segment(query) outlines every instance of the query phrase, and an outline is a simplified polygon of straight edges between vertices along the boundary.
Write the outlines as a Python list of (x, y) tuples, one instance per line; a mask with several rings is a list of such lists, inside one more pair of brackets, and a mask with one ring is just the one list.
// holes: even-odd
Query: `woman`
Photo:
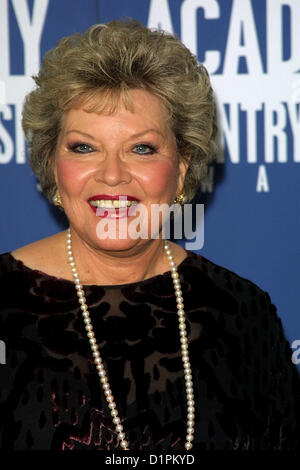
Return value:
[(291, 353), (279, 319), (267, 293), (252, 283), (198, 255), (162, 238), (164, 217), (159, 218), (158, 232), (153, 231), (153, 207), (191, 201), (214, 151), (215, 130), (211, 87), (207, 73), (179, 40), (167, 34), (149, 30), (135, 21), (117, 21), (104, 25), (95, 25), (85, 33), (64, 38), (45, 57), (41, 71), (35, 79), (37, 87), (26, 98), (22, 123), (29, 145), (31, 165), (47, 197), (64, 210), (70, 225), (68, 230), (1, 256), (1, 337), (7, 346), (7, 364), (1, 368), (1, 447), (8, 449), (129, 449), (133, 450), (268, 449), (295, 449), (299, 444), (299, 377), (290, 359)]

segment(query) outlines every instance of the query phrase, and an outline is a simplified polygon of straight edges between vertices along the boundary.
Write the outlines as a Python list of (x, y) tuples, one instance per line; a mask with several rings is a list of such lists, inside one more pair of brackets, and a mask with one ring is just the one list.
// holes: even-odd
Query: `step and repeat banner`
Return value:
[(25, 94), (33, 88), (32, 76), (38, 71), (43, 55), (62, 37), (75, 32), (83, 32), (94, 23), (102, 23), (121, 18), (135, 18), (149, 27), (162, 29), (177, 35), (208, 69), (216, 95), (220, 150), (197, 196), (197, 202), (204, 203), (204, 243), (180, 241), (182, 245), (254, 282), (269, 293), (283, 323), (286, 335), (294, 352), (292, 359), (296, 364), (300, 364), (300, 196), (299, 192), (300, 182), (300, 0), (42, 0), (0, 0), (0, 233), (0, 252), (5, 252), (53, 234), (65, 228), (65, 221), (40, 193), (38, 184), (29, 167), (26, 146), (21, 127), (22, 104)]

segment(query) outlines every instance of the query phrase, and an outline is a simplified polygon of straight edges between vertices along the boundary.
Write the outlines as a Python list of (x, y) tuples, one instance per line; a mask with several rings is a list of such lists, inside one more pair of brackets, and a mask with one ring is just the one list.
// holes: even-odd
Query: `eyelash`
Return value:
[[(93, 151), (92, 147), (88, 144), (83, 142), (78, 142), (76, 143), (68, 146), (71, 151), (75, 153), (83, 154), (88, 153), (92, 153)], [(157, 152), (157, 148), (151, 145), (143, 143), (134, 146), (133, 149), (140, 147), (148, 148), (150, 150), (147, 152), (141, 153), (137, 152), (133, 152), (139, 155), (152, 155), (156, 153)], [(82, 146), (89, 147), (90, 150), (86, 152), (78, 150), (78, 147), (84, 147)]]
[(89, 147), (91, 149), (93, 148), (88, 144), (81, 142), (77, 142), (77, 143), (69, 145), (69, 150), (73, 151), (71, 152), (82, 154), (87, 153), (91, 153), (93, 150), (86, 152), (80, 151), (76, 149), (79, 147), (83, 147), (81, 146)]
[(134, 152), (134, 153), (138, 153), (138, 155), (152, 155), (156, 153), (157, 151), (157, 149), (153, 146), (148, 144), (142, 143), (143, 144), (138, 144), (133, 147), (133, 148), (144, 147), (150, 149), (150, 151), (143, 153)]

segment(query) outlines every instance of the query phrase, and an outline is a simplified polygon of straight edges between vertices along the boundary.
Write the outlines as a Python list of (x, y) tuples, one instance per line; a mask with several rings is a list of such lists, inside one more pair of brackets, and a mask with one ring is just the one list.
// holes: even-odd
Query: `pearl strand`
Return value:
[[(70, 227), (67, 232), (67, 248), (68, 262), (71, 268), (81, 310), (94, 361), (105, 396), (120, 443), (120, 447), (124, 450), (129, 450), (128, 443), (121, 423), (105, 369), (100, 354), (90, 318), (85, 296), (76, 267), (72, 251), (71, 236)], [(164, 246), (170, 265), (176, 300), (179, 325), (182, 361), (183, 362), (187, 402), (187, 429), (185, 449), (189, 451), (192, 447), (192, 442), (194, 438), (194, 398), (191, 366), (189, 361), (188, 342), (186, 330), (185, 317), (182, 292), (178, 273), (171, 250), (165, 239)]]
[(194, 438), (194, 397), (191, 365), (190, 365), (188, 349), (188, 342), (186, 330), (185, 316), (182, 292), (179, 277), (173, 256), (166, 240), (165, 239), (164, 246), (171, 269), (171, 275), (174, 287), (177, 306), (181, 346), (181, 352), (184, 371), (187, 402), (187, 431), (185, 447), (187, 451), (192, 448), (192, 442)]

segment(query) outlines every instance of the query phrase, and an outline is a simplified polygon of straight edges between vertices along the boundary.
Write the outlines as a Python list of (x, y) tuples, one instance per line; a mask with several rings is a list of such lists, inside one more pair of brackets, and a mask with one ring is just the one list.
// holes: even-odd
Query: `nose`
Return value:
[(123, 183), (129, 183), (131, 180), (131, 175), (126, 162), (122, 161), (121, 156), (117, 153), (110, 153), (112, 152), (106, 154), (105, 158), (99, 163), (97, 171), (95, 175), (95, 180), (106, 184), (109, 186), (115, 186), (119, 185)]

